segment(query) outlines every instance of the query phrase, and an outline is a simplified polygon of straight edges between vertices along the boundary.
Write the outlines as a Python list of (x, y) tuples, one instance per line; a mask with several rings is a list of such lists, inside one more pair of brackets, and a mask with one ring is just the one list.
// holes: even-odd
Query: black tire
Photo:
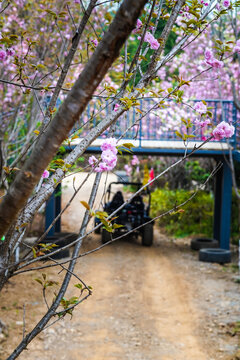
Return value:
[(214, 249), (208, 248), (210, 249), (201, 249), (199, 252), (199, 260), (205, 262), (220, 263), (218, 264), (230, 263), (231, 261), (231, 252), (230, 250), (220, 249), (212, 248)]
[(152, 246), (153, 242), (153, 223), (152, 225), (151, 223), (144, 226), (143, 225), (142, 236), (142, 245), (144, 246), (148, 246), (148, 247)]
[(57, 247), (59, 248), (63, 247), (71, 243), (77, 239), (78, 235), (79, 234), (67, 232), (62, 232), (60, 233), (56, 233), (52, 236), (48, 236), (41, 242), (46, 243), (53, 243), (59, 246)]
[[(56, 260), (68, 257), (70, 256), (70, 252), (69, 249), (65, 249), (63, 250), (62, 250), (59, 252), (53, 255), (52, 256), (50, 252), (49, 257)], [(52, 250), (54, 251), (57, 249), (55, 248)]]
[(191, 249), (194, 250), (198, 250), (208, 248), (218, 248), (219, 246), (219, 242), (217, 240), (209, 238), (196, 238), (191, 240)]
[(105, 244), (112, 240), (112, 236), (110, 232), (109, 233), (106, 229), (102, 229), (102, 244)]
[(59, 252), (53, 255), (50, 253), (68, 244), (73, 241), (77, 239), (78, 234), (72, 233), (55, 233), (55, 235), (45, 237), (42, 243), (48, 244), (55, 244), (58, 246), (53, 248), (52, 247), (51, 251), (46, 252), (51, 258), (56, 260), (68, 257), (70, 256), (70, 252), (69, 248), (67, 249), (62, 250)]

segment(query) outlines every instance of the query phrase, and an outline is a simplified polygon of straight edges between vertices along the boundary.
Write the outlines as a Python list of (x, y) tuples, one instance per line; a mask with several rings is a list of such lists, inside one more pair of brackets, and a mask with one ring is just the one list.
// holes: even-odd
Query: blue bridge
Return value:
[[(135, 154), (143, 155), (170, 156), (181, 156), (187, 153), (191, 153), (194, 148), (202, 143), (206, 135), (203, 129), (196, 128), (194, 125), (190, 128), (186, 128), (187, 119), (192, 120), (196, 118), (196, 112), (193, 110), (194, 102), (187, 105), (169, 103), (160, 109), (154, 99), (140, 99), (138, 108), (132, 108), (122, 115), (111, 130), (112, 136), (120, 139), (119, 143), (131, 142), (134, 147), (133, 149)], [(229, 149), (231, 149), (234, 160), (240, 161), (240, 131), (239, 127), (240, 121), (240, 114), (237, 110), (233, 102), (228, 100), (205, 100), (213, 115), (211, 122), (214, 127), (222, 121), (230, 122), (235, 128), (235, 133), (232, 139), (219, 141), (211, 141), (207, 143), (201, 148), (194, 152), (191, 156), (204, 157), (210, 157), (222, 162), (222, 166), (215, 177), (214, 196), (215, 194), (213, 237), (219, 241), (221, 249), (229, 249), (230, 243), (231, 206), (232, 192), (232, 174), (229, 165)], [(76, 146), (90, 129), (95, 126), (112, 111), (113, 107), (109, 99), (107, 105), (100, 113), (101, 103), (95, 101), (89, 104), (85, 112), (73, 129), (75, 131), (82, 129), (79, 137), (71, 141), (71, 147)], [(61, 206), (61, 200), (53, 196), (48, 202), (46, 213), (46, 229), (50, 225), (55, 216), (59, 213)], [(99, 153), (101, 144), (109, 134), (108, 129), (97, 139), (92, 144), (86, 151), (90, 153)], [(195, 138), (190, 138), (184, 142), (176, 133), (176, 129), (182, 134), (194, 134)], [(50, 231), (49, 236), (61, 230), (61, 224), (59, 220)]]

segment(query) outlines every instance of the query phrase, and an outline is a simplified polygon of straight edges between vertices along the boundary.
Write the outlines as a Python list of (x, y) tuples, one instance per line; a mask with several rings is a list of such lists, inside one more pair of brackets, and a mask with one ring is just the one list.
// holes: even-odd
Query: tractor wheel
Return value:
[(102, 244), (105, 244), (112, 240), (112, 238), (111, 233), (106, 230), (107, 229), (102, 229)]
[(148, 224), (144, 226), (143, 225), (142, 236), (142, 245), (145, 246), (151, 246), (153, 243), (153, 224), (149, 223), (151, 224)]

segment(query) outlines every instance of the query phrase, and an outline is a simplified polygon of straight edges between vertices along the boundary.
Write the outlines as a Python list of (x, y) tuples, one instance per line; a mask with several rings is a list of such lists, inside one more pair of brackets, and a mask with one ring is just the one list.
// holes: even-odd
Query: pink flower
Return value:
[(196, 125), (202, 128), (210, 124), (212, 122), (208, 119), (206, 119), (201, 121), (197, 119), (193, 122), (196, 124)]
[(4, 61), (6, 59), (7, 55), (5, 51), (1, 49), (0, 52), (0, 60)]
[(136, 27), (133, 31), (133, 33), (136, 33), (140, 31), (142, 27), (142, 21), (139, 19), (137, 19)]
[(150, 32), (146, 32), (144, 39), (144, 41), (149, 43), (150, 44), (150, 48), (154, 50), (157, 50), (159, 48), (160, 44), (158, 42)]
[(205, 57), (206, 61), (209, 61), (214, 58), (213, 54), (211, 50), (207, 48), (205, 51)]
[(120, 106), (119, 104), (115, 104), (114, 111), (116, 112)]
[(133, 155), (133, 157), (131, 161), (131, 165), (135, 166), (133, 165), (139, 165), (140, 162), (139, 161), (138, 157), (135, 155)]
[(90, 165), (94, 167), (98, 160), (97, 160), (95, 156), (91, 156), (88, 161)]
[(238, 53), (240, 53), (240, 38), (238, 41), (237, 39), (236, 45), (233, 50)]
[(44, 170), (43, 175), (42, 173), (42, 178), (44, 178), (44, 179), (49, 177), (49, 171), (48, 170)]
[(194, 107), (195, 111), (196, 111), (201, 114), (205, 114), (207, 111), (207, 106), (202, 102), (197, 102)]
[(101, 155), (101, 159), (109, 166), (110, 166), (114, 163), (116, 162), (117, 158), (116, 154), (115, 154), (109, 149), (104, 151), (103, 151)]
[(142, 26), (142, 21), (139, 19), (137, 19), (137, 21), (136, 25), (137, 29), (140, 29)]
[(210, 49), (206, 49), (205, 54), (205, 59), (207, 64), (210, 65), (214, 68), (221, 68), (225, 65), (224, 64), (223, 62), (218, 60), (219, 59), (214, 58), (214, 56), (211, 50)]
[(98, 44), (98, 40), (97, 39), (93, 39), (92, 41), (91, 39), (91, 43), (96, 47)]
[(95, 172), (98, 172), (109, 171), (113, 170), (117, 163), (117, 151), (118, 151), (116, 147), (117, 141), (115, 138), (110, 138), (105, 140), (101, 146), (102, 153), (101, 155), (101, 159), (102, 161), (96, 166), (98, 160), (94, 157), (96, 156), (91, 156), (89, 159), (89, 164), (93, 167)]
[(15, 52), (12, 48), (8, 48), (6, 51), (6, 53), (8, 56), (12, 56), (16, 53)]
[(215, 129), (213, 130), (212, 134), (215, 140), (220, 140), (224, 138), (230, 138), (234, 134), (235, 130), (233, 126), (224, 121), (221, 122), (221, 123), (217, 125)]
[(116, 150), (117, 140), (114, 138), (109, 138), (105, 140), (101, 146), (101, 150), (103, 151), (110, 150), (114, 153), (117, 154), (117, 148)]
[(212, 65), (213, 68), (218, 68), (216, 69), (221, 68), (225, 65), (224, 64), (223, 62), (218, 60), (219, 59), (214, 58), (211, 65)]
[(224, 0), (223, 2), (223, 6), (226, 8), (228, 8), (230, 5), (230, 1), (228, 0)]
[(127, 164), (123, 166), (125, 167), (124, 168), (126, 172), (127, 176), (130, 176), (132, 171), (132, 167)]

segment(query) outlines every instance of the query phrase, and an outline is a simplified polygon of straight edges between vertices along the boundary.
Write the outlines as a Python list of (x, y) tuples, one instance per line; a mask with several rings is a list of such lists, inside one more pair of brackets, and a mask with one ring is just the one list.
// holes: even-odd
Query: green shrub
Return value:
[(240, 223), (239, 206), (239, 201), (236, 195), (235, 191), (233, 191), (232, 194), (232, 200), (231, 219), (231, 233), (232, 243), (238, 245), (238, 242), (240, 238), (240, 226), (239, 221)]
[[(173, 214), (164, 216), (158, 220), (158, 224), (166, 230), (167, 234), (176, 236), (177, 237), (192, 235), (197, 235), (212, 236), (213, 224), (213, 204), (214, 206), (213, 196), (209, 193), (205, 191), (200, 191), (192, 200), (181, 208), (185, 211), (176, 212)], [(159, 215), (170, 209), (174, 208), (174, 206), (182, 203), (188, 199), (193, 193), (193, 191), (181, 190), (170, 190), (165, 188), (156, 190), (152, 193), (151, 214), (154, 217)]]

